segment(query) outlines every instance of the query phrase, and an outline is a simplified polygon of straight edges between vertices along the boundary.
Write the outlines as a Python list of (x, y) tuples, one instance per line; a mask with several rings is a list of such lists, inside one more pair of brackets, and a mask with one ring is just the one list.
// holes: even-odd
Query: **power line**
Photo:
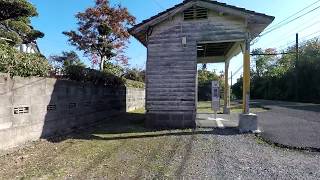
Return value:
[(240, 72), (240, 71), (243, 67), (243, 65), (242, 65), (233, 73), (233, 77), (234, 76)]
[[(318, 33), (320, 33), (320, 31), (315, 31), (317, 32), (314, 32), (305, 36), (301, 37), (300, 39), (304, 39), (314, 35)], [(294, 45), (295, 41), (296, 40), (292, 41), (291, 41), (287, 43), (284, 45), (280, 46), (280, 47), (284, 46), (289, 47), (293, 45)], [(316, 36), (311, 38), (310, 38), (303, 41), (307, 41), (312, 39), (316, 37), (318, 36)]]
[[(288, 23), (282, 25), (282, 23), (291, 18), (292, 17), (293, 17), (301, 12), (302, 12), (306, 9), (307, 9), (317, 3), (320, 2), (320, 0), (317, 1), (309, 5), (301, 10), (286, 18), (280, 22), (275, 25), (271, 26), (264, 30), (265, 33), (263, 33), (254, 39), (252, 43), (251, 42), (251, 46), (252, 46), (259, 41), (261, 37), (271, 32), (284, 26), (285, 25), (289, 24), (290, 22), (286, 22)], [(303, 15), (301, 15), (301, 17), (298, 17), (292, 20), (291, 19), (291, 23), (293, 21), (298, 19), (309, 13), (311, 13), (311, 12), (315, 10), (314, 9), (309, 12), (308, 12)], [(316, 19), (318, 18), (318, 15), (313, 17)], [(319, 8), (318, 6), (317, 8)]]
[(320, 20), (317, 21), (307, 26), (300, 29), (295, 32), (291, 32), (291, 33), (285, 35), (284, 33), (282, 37), (281, 35), (282, 39), (283, 40), (277, 41), (272, 41), (269, 43), (267, 44), (272, 44), (276, 43), (276, 44), (278, 43), (286, 40), (286, 38), (290, 37), (296, 33), (298, 33), (303, 32), (303, 31), (316, 25), (319, 23), (320, 23)]
[[(320, 31), (315, 31), (317, 32), (312, 33), (301, 38), (302, 39), (307, 38), (314, 35), (318, 33), (320, 33)], [(313, 36), (311, 39), (314, 38)], [(309, 40), (310, 40), (310, 39), (309, 38)]]
[(274, 27), (279, 25), (293, 17), (298, 14), (302, 12), (315, 4), (319, 2), (320, 2), (320, 0), (318, 0), (314, 2), (306, 7), (295, 13), (286, 18), (280, 22), (270, 27), (265, 30), (269, 31), (267, 30), (270, 29), (274, 28)]
[(160, 3), (158, 0), (153, 0), (157, 6), (159, 6), (162, 10), (166, 10), (165, 9)]
[(284, 23), (285, 24), (280, 24), (280, 25), (269, 30), (264, 33), (263, 33), (259, 36), (261, 37), (274, 31), (275, 30), (276, 30), (298, 19), (299, 19), (304, 16), (320, 8), (320, 6), (317, 6), (317, 7), (297, 17), (289, 21)]

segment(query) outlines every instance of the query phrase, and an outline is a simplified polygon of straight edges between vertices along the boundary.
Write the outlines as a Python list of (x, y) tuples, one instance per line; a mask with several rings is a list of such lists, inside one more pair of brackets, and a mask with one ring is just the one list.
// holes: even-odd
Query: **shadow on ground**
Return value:
[(111, 140), (132, 139), (147, 138), (167, 136), (182, 136), (202, 134), (221, 135), (227, 136), (240, 134), (237, 128), (229, 128), (221, 129), (217, 128), (195, 129), (183, 129), (185, 130), (177, 129), (149, 129), (144, 126), (145, 114), (137, 113), (122, 113), (122, 114), (115, 116), (104, 122), (99, 122), (93, 126), (79, 129), (75, 130), (74, 132), (64, 136), (49, 138), (48, 141), (56, 143), (69, 139), (97, 140)]

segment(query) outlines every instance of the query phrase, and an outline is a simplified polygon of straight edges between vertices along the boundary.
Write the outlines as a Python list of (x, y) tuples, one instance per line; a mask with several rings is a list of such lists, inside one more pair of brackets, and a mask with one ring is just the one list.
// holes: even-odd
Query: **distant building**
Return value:
[(36, 53), (40, 53), (39, 47), (38, 46), (35, 40), (34, 42), (33, 42), (26, 44), (22, 44), (16, 47), (19, 51), (25, 53), (29, 53), (33, 54)]

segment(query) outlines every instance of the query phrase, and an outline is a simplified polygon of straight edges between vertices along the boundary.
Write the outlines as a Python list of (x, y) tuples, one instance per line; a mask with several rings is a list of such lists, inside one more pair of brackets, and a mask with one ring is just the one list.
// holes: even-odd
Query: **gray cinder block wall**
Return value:
[(126, 110), (127, 112), (142, 108), (146, 107), (145, 106), (145, 89), (141, 88), (127, 88), (126, 91)]
[(11, 77), (7, 74), (0, 73), (0, 149), (6, 149), (31, 141), (63, 134), (67, 133), (78, 127), (89, 125), (97, 121), (104, 120), (113, 115), (139, 108), (144, 107), (144, 89), (137, 89), (127, 88), (115, 89), (103, 87), (98, 87), (91, 84), (87, 84), (64, 80), (59, 80), (50, 78), (32, 77), (27, 78), (19, 77)]

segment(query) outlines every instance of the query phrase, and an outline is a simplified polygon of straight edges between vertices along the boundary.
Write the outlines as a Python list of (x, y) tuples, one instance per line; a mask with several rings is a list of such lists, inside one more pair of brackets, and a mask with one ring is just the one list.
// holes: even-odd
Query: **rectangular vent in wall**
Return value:
[(183, 12), (184, 14), (184, 20), (188, 20), (203, 19), (207, 19), (208, 17), (208, 9), (201, 7), (197, 6), (193, 6), (195, 7), (192, 7), (188, 9), (187, 9)]
[(73, 109), (76, 108), (76, 103), (69, 103), (69, 107), (68, 105), (69, 109)]
[(48, 105), (47, 107), (47, 111), (55, 111), (57, 107), (56, 105)]
[(15, 107), (13, 111), (14, 114), (25, 114), (29, 113), (29, 107)]

